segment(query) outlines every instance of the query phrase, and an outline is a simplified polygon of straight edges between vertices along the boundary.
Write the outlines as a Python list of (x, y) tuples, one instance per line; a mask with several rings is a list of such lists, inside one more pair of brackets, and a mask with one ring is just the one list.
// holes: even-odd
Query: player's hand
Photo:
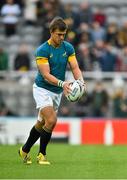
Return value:
[(86, 84), (84, 80), (82, 79), (77, 79), (79, 80), (75, 80), (82, 86), (86, 86)]
[(82, 88), (83, 86), (85, 93), (87, 89), (86, 86), (86, 82), (82, 79), (78, 79), (77, 81), (81, 86)]
[(70, 84), (71, 86), (71, 82), (65, 81), (63, 87), (63, 91), (65, 95), (66, 95), (72, 91), (71, 88)]

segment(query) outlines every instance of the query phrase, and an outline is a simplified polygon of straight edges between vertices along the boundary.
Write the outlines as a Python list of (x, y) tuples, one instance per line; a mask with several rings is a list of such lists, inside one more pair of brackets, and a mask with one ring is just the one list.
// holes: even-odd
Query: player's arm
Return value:
[(58, 83), (58, 79), (54, 76), (50, 74), (50, 68), (48, 63), (46, 64), (38, 64), (38, 68), (40, 72), (43, 76), (45, 80), (49, 82), (49, 83), (55, 85), (56, 87)]
[(56, 86), (62, 87), (64, 89), (65, 93), (68, 92), (66, 93), (70, 92), (69, 82), (65, 82), (64, 80), (64, 82), (58, 79), (54, 76), (51, 74), (50, 73), (50, 69), (48, 61), (48, 59), (44, 61), (42, 58), (40, 62), (40, 60), (38, 61), (37, 59), (37, 65), (40, 72), (43, 76), (44, 78), (47, 82)]
[(80, 80), (84, 81), (83, 78), (83, 76), (78, 64), (77, 60), (75, 55), (71, 55), (73, 56), (70, 56), (68, 60), (69, 62), (70, 67), (73, 74), (75, 80), (81, 79)]

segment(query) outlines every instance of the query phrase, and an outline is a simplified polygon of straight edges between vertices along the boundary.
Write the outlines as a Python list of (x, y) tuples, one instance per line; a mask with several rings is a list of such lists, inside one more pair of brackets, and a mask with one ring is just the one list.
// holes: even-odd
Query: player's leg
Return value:
[(40, 164), (50, 164), (46, 159), (46, 149), (49, 142), (50, 141), (53, 129), (55, 127), (57, 119), (56, 115), (56, 111), (55, 113), (53, 106), (50, 106), (46, 107), (40, 110), (40, 111), (42, 115), (45, 120), (45, 123), (42, 127), (40, 139), (40, 146), (39, 153), (37, 157), (37, 162)]
[[(29, 154), (30, 150), (33, 145), (38, 139), (40, 136), (40, 130), (42, 127), (44, 123), (44, 121), (42, 121), (42, 118), (39, 111), (38, 115), (38, 119), (36, 123), (32, 128), (30, 132), (29, 136), (26, 142), (23, 146), (23, 147), (20, 148), (19, 153), (19, 154), (23, 160), (24, 163), (28, 164), (28, 163), (30, 164), (29, 160), (30, 161), (31, 161), (30, 158)], [(44, 94), (41, 90), (41, 89), (34, 86), (33, 87), (33, 95), (35, 99), (37, 108), (41, 107), (40, 106), (40, 101), (41, 103), (45, 102), (45, 96), (41, 96)]]
[(51, 105), (44, 108), (41, 108), (40, 111), (41, 116), (43, 117), (45, 121), (44, 121), (45, 123), (42, 129), (43, 132), (42, 133), (40, 139), (40, 145), (39, 154), (41, 154), (42, 160), (39, 164), (45, 164), (44, 159), (45, 161), (46, 153), (46, 148), (51, 138), (52, 132), (56, 124), (57, 120), (57, 113), (58, 109), (61, 99), (62, 94), (58, 94), (52, 93), (50, 91), (50, 98), (48, 99), (52, 100), (50, 102)]
[(28, 138), (26, 142), (22, 148), (23, 152), (29, 153), (31, 148), (39, 138), (40, 137), (40, 133), (43, 125), (45, 124), (44, 119), (41, 114), (40, 110), (39, 109), (38, 115), (38, 119), (36, 123), (31, 130)]
[(19, 153), (19, 154), (23, 160), (24, 163), (27, 164), (31, 164), (32, 162), (29, 154), (30, 150), (33, 145), (38, 139), (40, 136), (40, 132), (39, 130), (42, 126), (43, 125), (42, 122), (38, 121), (37, 122), (35, 125), (36, 126), (33, 126), (31, 130), (28, 138), (25, 144), (20, 148)]
[(28, 138), (25, 144), (23, 145), (22, 150), (27, 153), (29, 153), (31, 148), (38, 139), (40, 137), (40, 133), (38, 129), (35, 127), (38, 126), (38, 127), (42, 125), (41, 124), (38, 120), (37, 123), (36, 122), (35, 126), (33, 126), (31, 130)]

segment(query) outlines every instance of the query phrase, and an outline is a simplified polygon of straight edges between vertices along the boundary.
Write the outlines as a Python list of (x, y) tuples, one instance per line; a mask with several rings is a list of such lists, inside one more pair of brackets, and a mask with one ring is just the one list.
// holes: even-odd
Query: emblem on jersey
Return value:
[(54, 57), (53, 56), (53, 54), (50, 54), (50, 58)]
[(64, 52), (63, 57), (65, 57), (67, 55), (66, 52)]

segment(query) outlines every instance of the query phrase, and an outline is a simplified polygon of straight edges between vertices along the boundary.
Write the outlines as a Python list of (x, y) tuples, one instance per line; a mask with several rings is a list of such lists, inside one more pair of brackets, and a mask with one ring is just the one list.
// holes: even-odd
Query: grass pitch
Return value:
[(33, 161), (32, 165), (24, 165), (19, 157), (17, 152), (20, 146), (20, 145), (13, 146), (5, 145), (0, 145), (0, 179), (127, 179), (127, 146), (109, 146), (109, 147), (98, 145), (99, 146), (89, 145), (75, 146), (64, 144), (50, 144), (48, 147), (48, 159), (51, 163), (51, 165), (38, 165), (36, 162), (36, 157), (38, 150), (38, 146), (34, 146), (31, 152), (32, 159)]

